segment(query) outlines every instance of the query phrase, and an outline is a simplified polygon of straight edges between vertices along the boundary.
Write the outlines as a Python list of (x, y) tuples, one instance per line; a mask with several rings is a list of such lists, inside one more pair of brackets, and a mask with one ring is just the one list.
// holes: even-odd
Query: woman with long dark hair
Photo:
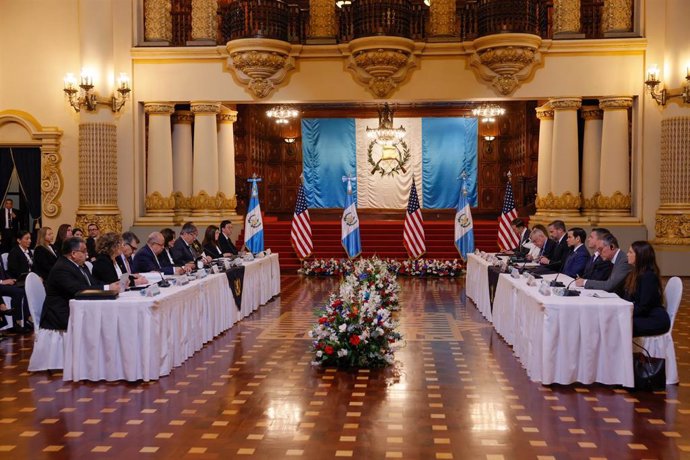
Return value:
[(667, 332), (670, 328), (670, 319), (663, 305), (662, 289), (660, 277), (654, 249), (651, 244), (646, 241), (637, 241), (632, 243), (627, 253), (628, 263), (633, 267), (624, 283), (624, 298), (634, 304), (633, 317), (633, 337), (658, 335)]
[(58, 228), (57, 235), (55, 239), (54, 246), (56, 249), (58, 254), (62, 254), (62, 243), (67, 239), (73, 237), (72, 226), (69, 224), (61, 224)]
[(214, 259), (222, 257), (223, 255), (218, 245), (218, 238), (220, 234), (219, 227), (213, 225), (209, 225), (206, 229), (204, 238), (202, 242), (204, 253)]

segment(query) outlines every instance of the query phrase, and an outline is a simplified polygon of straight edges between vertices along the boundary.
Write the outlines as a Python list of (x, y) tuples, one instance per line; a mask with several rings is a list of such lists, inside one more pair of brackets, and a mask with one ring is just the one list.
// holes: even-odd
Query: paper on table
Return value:
[(611, 293), (606, 291), (600, 290), (584, 290), (586, 291), (581, 291), (587, 296), (589, 296), (599, 298), (619, 298), (619, 296), (615, 293)]

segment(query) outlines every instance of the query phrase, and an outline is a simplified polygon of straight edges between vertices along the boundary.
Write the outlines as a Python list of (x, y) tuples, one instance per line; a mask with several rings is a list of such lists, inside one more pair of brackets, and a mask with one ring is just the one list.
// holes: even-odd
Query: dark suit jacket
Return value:
[(119, 280), (113, 261), (107, 254), (98, 254), (93, 264), (92, 273), (94, 278), (98, 281), (104, 284), (109, 284)]
[(170, 249), (166, 248), (157, 256), (158, 261), (160, 265), (163, 269), (163, 272), (167, 274), (173, 274), (175, 265), (174, 266), (174, 261), (171, 260), (172, 255)]
[(588, 289), (597, 289), (604, 290), (608, 292), (617, 292), (619, 293), (625, 279), (632, 268), (628, 263), (626, 255), (620, 248), (616, 259), (613, 265), (612, 270), (609, 276), (606, 280), (602, 281), (587, 279), (584, 287)]
[[(126, 258), (124, 254), (120, 254), (116, 259), (116, 262), (120, 268), (123, 273), (127, 272), (128, 270), (124, 260)], [(138, 273), (134, 271), (133, 264), (133, 260), (131, 257), (127, 257), (127, 261), (129, 264), (131, 274), (132, 273)]]
[(601, 256), (597, 256), (595, 261), (595, 255), (592, 255), (588, 260), (587, 264), (581, 277), (582, 278), (590, 280), (594, 280), (605, 281), (609, 276), (613, 266), (611, 262), (604, 260)]
[(570, 251), (561, 271), (565, 274), (573, 278), (582, 275), (589, 258), (589, 253), (584, 245), (580, 245), (575, 251)]
[(234, 243), (221, 232), (218, 242), (220, 248), (222, 253), (230, 253), (234, 255), (238, 255), (238, 251)]
[(547, 267), (551, 270), (558, 272), (560, 272), (563, 266), (563, 262), (564, 262), (569, 250), (567, 243), (567, 237), (564, 235), (560, 242), (556, 244), (550, 257), (546, 256), (549, 260)]
[(132, 270), (136, 273), (155, 272), (159, 271), (169, 275), (174, 273), (174, 268), (171, 266), (165, 266), (159, 262), (159, 260), (147, 244), (142, 247), (135, 253), (132, 265)]
[(94, 259), (98, 255), (96, 251), (96, 241), (93, 237), (88, 237), (85, 242), (86, 244), (88, 255), (88, 260)]
[(175, 242), (171, 252), (175, 264), (181, 266), (187, 263), (195, 261), (195, 256), (190, 248), (180, 236)]
[(57, 256), (58, 252), (53, 248), (55, 254), (45, 247), (43, 246), (36, 246), (34, 253), (34, 262), (32, 266), (32, 271), (42, 278), (45, 281), (58, 258)]
[(214, 259), (219, 258), (223, 256), (223, 254), (218, 248), (218, 247), (212, 244), (208, 244), (203, 247), (205, 255), (212, 257)]
[[(86, 289), (104, 289), (103, 284), (98, 284), (85, 266), (82, 271), (70, 259), (59, 257), (44, 284), (46, 289), (46, 296), (40, 321), (40, 328), (59, 330), (66, 330), (69, 318), (69, 301), (80, 291)], [(85, 275), (89, 278), (91, 285), (87, 282)]]
[[(8, 255), (8, 267), (7, 271), (11, 278), (19, 278), (20, 275), (31, 271), (31, 267), (26, 257), (23, 252), (18, 245), (13, 246)], [(33, 260), (33, 251), (29, 250), (29, 252)]]
[(524, 243), (530, 242), (530, 232), (525, 228), (520, 238), (520, 241), (517, 247), (513, 249), (514, 254), (519, 256), (523, 256), (523, 257), (529, 253), (529, 249), (523, 246)]

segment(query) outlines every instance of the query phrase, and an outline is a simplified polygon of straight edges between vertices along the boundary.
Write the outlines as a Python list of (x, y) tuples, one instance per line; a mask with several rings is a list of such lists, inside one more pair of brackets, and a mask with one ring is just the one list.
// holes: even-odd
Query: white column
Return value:
[(552, 214), (563, 218), (580, 216), (579, 209), (581, 205), (579, 166), (577, 111), (581, 105), (581, 98), (559, 98), (548, 101), (550, 105), (554, 110), (554, 122), (552, 147), (553, 157), (551, 171), (551, 187), (553, 198)]
[(589, 216), (593, 216), (597, 215), (597, 200), (600, 193), (600, 179), (602, 132), (602, 120), (603, 112), (596, 106), (583, 106), (581, 110), (581, 117), (585, 120), (584, 125), (582, 177), (583, 213)]
[(149, 119), (147, 158), (147, 186), (145, 203), (147, 215), (166, 216), (172, 216), (175, 201), (173, 194), (173, 168), (171, 126), (171, 115), (174, 111), (174, 104), (170, 102), (148, 102), (144, 107)]
[(232, 215), (236, 214), (235, 161), (234, 133), (233, 128), (234, 123), (237, 119), (237, 111), (232, 110), (225, 107), (221, 107), (221, 112), (218, 117), (218, 147), (219, 167), (218, 171), (219, 191), (221, 213)]
[(548, 203), (547, 197), (551, 194), (551, 174), (553, 134), (553, 128), (554, 110), (547, 104), (536, 108), (537, 116), (540, 121), (538, 154), (537, 190), (536, 207), (537, 209), (536, 216), (545, 216)]
[(192, 215), (199, 217), (217, 216), (216, 196), (219, 190), (218, 173), (219, 166), (218, 153), (218, 141), (216, 116), (220, 111), (221, 102), (201, 101), (191, 101), (191, 110), (194, 114), (194, 149), (192, 181), (193, 185), (193, 194), (191, 201)]
[(606, 173), (600, 178), (600, 190), (601, 194), (598, 198), (598, 207), (601, 215), (620, 216), (629, 216), (631, 207), (630, 184), (630, 171), (628, 110), (632, 105), (632, 98), (627, 97), (600, 98), (600, 107), (603, 111), (603, 121), (601, 151), (601, 170)]
[(180, 216), (189, 215), (190, 209), (190, 205), (189, 200), (193, 193), (193, 181), (192, 177), (193, 167), (193, 146), (192, 125), (194, 117), (191, 111), (176, 111), (172, 118), (173, 127), (172, 132), (173, 181), (173, 190), (175, 198), (175, 214)]

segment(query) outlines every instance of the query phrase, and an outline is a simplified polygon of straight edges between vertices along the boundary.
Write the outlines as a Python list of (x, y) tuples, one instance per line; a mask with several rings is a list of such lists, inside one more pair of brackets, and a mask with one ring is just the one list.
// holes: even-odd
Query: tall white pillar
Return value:
[(537, 209), (536, 217), (545, 216), (547, 213), (547, 207), (549, 203), (547, 198), (551, 193), (551, 179), (553, 136), (553, 130), (554, 110), (547, 104), (536, 108), (537, 116), (540, 121), (538, 153), (537, 190), (537, 196), (535, 204)]
[(583, 154), (582, 169), (583, 214), (592, 217), (598, 215), (597, 210), (597, 201), (600, 194), (600, 179), (601, 157), (602, 133), (602, 122), (603, 112), (596, 106), (583, 106), (581, 110), (581, 116), (584, 120)]
[(232, 110), (225, 107), (221, 107), (221, 112), (218, 117), (218, 153), (219, 161), (218, 178), (219, 186), (220, 210), (222, 214), (236, 215), (236, 208), (237, 202), (236, 198), (235, 169), (235, 151), (233, 126), (237, 118), (237, 111)]
[(191, 212), (190, 198), (193, 193), (193, 145), (192, 126), (194, 117), (191, 111), (176, 111), (172, 117), (173, 128), (172, 133), (173, 180), (173, 189), (175, 200), (175, 215), (181, 220)]
[(600, 179), (600, 195), (597, 201), (600, 215), (617, 216), (629, 216), (631, 208), (630, 181), (629, 132), (628, 110), (632, 105), (632, 98), (627, 97), (600, 98), (600, 107), (603, 111), (603, 122), (601, 148), (601, 169), (603, 173)]
[(148, 129), (147, 170), (146, 198), (145, 202), (147, 215), (172, 217), (175, 200), (173, 194), (173, 169), (171, 123), (171, 115), (174, 111), (174, 104), (170, 102), (150, 102), (145, 104), (144, 108), (149, 117)]
[(580, 213), (581, 200), (580, 189), (577, 112), (581, 105), (581, 98), (564, 98), (552, 99), (548, 102), (554, 110), (554, 121), (552, 145), (551, 190), (553, 200), (551, 208), (551, 214), (565, 218), (570, 217), (578, 217)]
[(191, 198), (192, 215), (196, 217), (207, 217), (218, 216), (216, 200), (219, 189), (218, 173), (219, 165), (218, 152), (217, 115), (220, 111), (221, 102), (203, 101), (191, 101), (191, 110), (194, 115), (193, 170), (192, 179), (193, 196)]

